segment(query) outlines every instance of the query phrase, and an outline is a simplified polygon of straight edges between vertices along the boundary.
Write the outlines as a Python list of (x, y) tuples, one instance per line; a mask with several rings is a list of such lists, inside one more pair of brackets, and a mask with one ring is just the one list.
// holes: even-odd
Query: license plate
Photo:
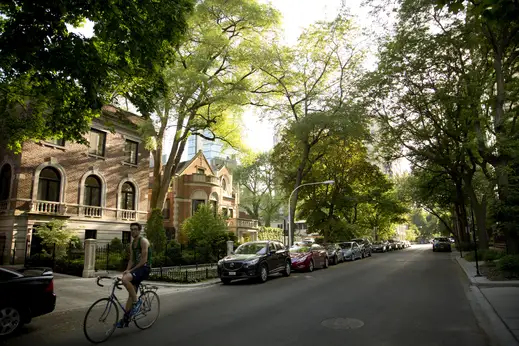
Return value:
[(228, 274), (231, 276), (235, 276), (236, 274), (236, 272), (229, 272)]

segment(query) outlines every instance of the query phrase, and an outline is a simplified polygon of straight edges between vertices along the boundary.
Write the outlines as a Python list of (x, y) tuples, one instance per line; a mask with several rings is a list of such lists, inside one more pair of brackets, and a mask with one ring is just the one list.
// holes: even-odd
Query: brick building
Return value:
[(138, 116), (111, 106), (104, 106), (101, 117), (94, 120), (87, 138), (90, 142), (89, 146), (57, 140), (24, 143), (21, 154), (16, 155), (0, 147), (0, 259), (2, 254), (4, 261), (15, 253), (16, 262), (23, 262), (25, 257), (40, 250), (39, 238), (35, 234), (39, 225), (55, 218), (67, 220), (67, 227), (75, 231), (81, 239), (94, 238), (104, 241), (109, 241), (115, 237), (125, 240), (130, 239), (129, 224), (134, 221), (144, 224), (147, 219), (148, 202), (147, 197), (148, 183), (149, 153), (145, 148), (140, 138), (137, 126), (142, 120)]
[(228, 216), (229, 230), (236, 234), (241, 241), (248, 240), (253, 240), (257, 239), (258, 221), (241, 218), (238, 211), (239, 201), (238, 189), (234, 186), (232, 173), (225, 164), (211, 165), (201, 150), (190, 160), (180, 163), (167, 194), (163, 211), (164, 215), (164, 224), (168, 235), (172, 238), (177, 238), (182, 222), (194, 214), (199, 204), (210, 204), (224, 215)]

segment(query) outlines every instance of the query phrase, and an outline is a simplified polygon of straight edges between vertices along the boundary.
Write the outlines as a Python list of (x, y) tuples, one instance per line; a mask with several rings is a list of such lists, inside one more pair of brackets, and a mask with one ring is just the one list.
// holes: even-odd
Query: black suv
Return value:
[(355, 239), (350, 240), (357, 243), (361, 249), (362, 258), (364, 258), (372, 255), (372, 247), (371, 242), (367, 239), (362, 238), (359, 238)]
[(253, 278), (257, 279), (262, 283), (267, 281), (269, 274), (281, 273), (285, 276), (289, 276), (291, 272), (291, 261), (288, 249), (282, 243), (275, 241), (256, 241), (245, 243), (239, 246), (231, 255), (224, 258), (218, 262), (218, 274), (223, 284), (228, 284), (235, 279)]

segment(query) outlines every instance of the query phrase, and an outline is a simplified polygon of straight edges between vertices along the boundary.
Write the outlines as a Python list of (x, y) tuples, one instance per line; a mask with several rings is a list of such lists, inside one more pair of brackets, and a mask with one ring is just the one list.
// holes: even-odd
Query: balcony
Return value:
[(187, 175), (185, 176), (186, 182), (203, 183), (211, 184), (214, 185), (219, 186), (219, 182), (218, 178), (214, 176), (210, 176), (203, 174), (190, 174), (192, 175)]
[(259, 228), (258, 221), (259, 220), (243, 219), (228, 219), (227, 221), (228, 227), (235, 228), (258, 229)]
[(52, 214), (63, 215), (65, 214), (67, 210), (67, 206), (64, 204), (60, 202), (38, 201), (31, 203), (32, 204), (31, 208), (31, 212), (46, 214)]
[(137, 212), (134, 210), (119, 210), (118, 213), (118, 218), (125, 221), (136, 221), (137, 219)]
[(103, 208), (99, 207), (91, 206), (83, 206), (82, 209), (83, 213), (82, 216), (90, 218), (102, 218), (103, 212)]

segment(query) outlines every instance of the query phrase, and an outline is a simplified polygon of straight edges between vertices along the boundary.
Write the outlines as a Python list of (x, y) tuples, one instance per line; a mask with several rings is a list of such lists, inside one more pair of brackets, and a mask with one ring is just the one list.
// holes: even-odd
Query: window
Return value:
[(132, 164), (137, 165), (138, 155), (138, 143), (130, 140), (126, 140), (125, 145), (125, 162)]
[(125, 182), (122, 187), (121, 205), (121, 209), (128, 210), (135, 210), (135, 190), (134, 185), (128, 182)]
[(229, 218), (233, 218), (233, 209), (229, 209)]
[(217, 201), (211, 200), (210, 203), (210, 205), (212, 209), (215, 216), (216, 216), (217, 212)]
[(205, 175), (205, 170), (201, 168), (198, 168), (197, 171), (198, 174), (202, 174)]
[(198, 210), (199, 206), (205, 204), (205, 200), (192, 200), (192, 216)]
[(176, 235), (176, 231), (174, 227), (167, 227), (169, 228), (165, 228), (166, 238), (169, 240), (175, 239)]
[(10, 193), (11, 177), (12, 177), (11, 172), (11, 166), (8, 164), (4, 164), (0, 172), (0, 200), (7, 200), (9, 197)]
[(125, 244), (129, 244), (131, 241), (131, 231), (122, 231), (122, 243)]
[(44, 142), (54, 145), (64, 147), (65, 145), (65, 140), (63, 139), (48, 139)]
[(60, 200), (60, 195), (61, 179), (60, 175), (57, 170), (51, 167), (45, 167), (40, 173), (38, 187), (38, 200), (46, 201), (59, 202)]
[(221, 186), (224, 191), (228, 190), (227, 189), (227, 184), (225, 179), (222, 179), (222, 186)]
[(102, 131), (94, 129), (91, 129), (89, 135), (89, 154), (90, 154), (98, 156), (105, 156), (106, 133)]
[(170, 200), (171, 199), (167, 198), (164, 205), (163, 212), (163, 218), (165, 219), (169, 219), (170, 217)]
[(225, 218), (228, 214), (228, 209), (226, 208), (222, 208), (222, 213)]
[(85, 230), (85, 240), (88, 239), (97, 239), (97, 230)]
[(84, 205), (93, 206), (101, 206), (101, 181), (97, 176), (91, 175), (86, 178), (85, 184), (85, 188)]

